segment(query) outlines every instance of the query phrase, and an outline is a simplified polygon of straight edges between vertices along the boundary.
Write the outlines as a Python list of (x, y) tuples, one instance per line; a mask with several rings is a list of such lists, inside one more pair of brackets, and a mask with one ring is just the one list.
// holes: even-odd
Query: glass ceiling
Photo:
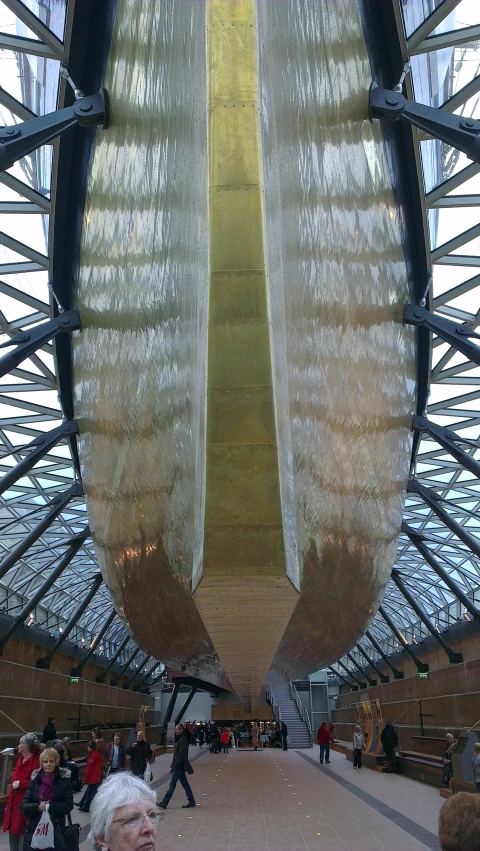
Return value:
[[(432, 265), (431, 299), (435, 312), (476, 329), (480, 308), (480, 165), (472, 164), (464, 155), (414, 130), (419, 180), (422, 187), (425, 238)], [(49, 285), (55, 198), (50, 195), (55, 176), (57, 143), (43, 147), (0, 176), (0, 343), (52, 316), (52, 297)], [(394, 0), (404, 57), (410, 59), (411, 71), (406, 80), (408, 97), (467, 116), (480, 117), (480, 16), (477, 0), (459, 0), (455, 8), (437, 0)], [(67, 63), (71, 23), (67, 0), (5, 0), (0, 3), (0, 123), (10, 124), (62, 107), (66, 83), (60, 74), (60, 61)], [(48, 344), (0, 381), (0, 479), (26, 455), (21, 449), (39, 435), (58, 426), (63, 419), (53, 344)], [(22, 541), (47, 513), (47, 503), (77, 480), (69, 442), (63, 439), (24, 477), (0, 495), (0, 560)], [(466, 449), (477, 457), (480, 419), (480, 368), (439, 340), (433, 339), (429, 419), (472, 441)], [(88, 527), (84, 498), (76, 496), (4, 576), (0, 562), (0, 609), (16, 616), (66, 550), (70, 538)], [(416, 479), (442, 497), (445, 509), (474, 536), (479, 537), (480, 482), (430, 437), (421, 437), (415, 467)], [(416, 494), (407, 495), (403, 520), (424, 537), (425, 544), (471, 599), (480, 604), (480, 563), (463, 542), (457, 538)], [(427, 563), (406, 534), (401, 533), (395, 567), (439, 631), (469, 614)], [(92, 541), (88, 537), (60, 577), (27, 619), (58, 636), (98, 573)], [(382, 606), (409, 643), (419, 643), (429, 633), (391, 580)], [(109, 593), (103, 583), (69, 637), (79, 645), (88, 646), (113, 610)], [(117, 616), (104, 634), (98, 652), (112, 657), (127, 634)], [(399, 649), (398, 641), (379, 613), (370, 630), (387, 655)], [(364, 636), (360, 644), (374, 660), (379, 654)], [(136, 648), (131, 639), (118, 659), (124, 663)], [(362, 665), (362, 657), (355, 649), (352, 656)], [(345, 658), (341, 661), (351, 670), (351, 661)]]

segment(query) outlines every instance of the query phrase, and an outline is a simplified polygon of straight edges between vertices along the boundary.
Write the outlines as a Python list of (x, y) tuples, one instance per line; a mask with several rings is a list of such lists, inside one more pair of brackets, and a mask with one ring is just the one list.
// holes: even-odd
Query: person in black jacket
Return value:
[(73, 808), (73, 796), (69, 770), (59, 768), (60, 756), (54, 748), (47, 748), (40, 755), (40, 768), (32, 772), (32, 777), (20, 807), (21, 811), (27, 819), (24, 836), (24, 847), (25, 851), (30, 848), (34, 832), (43, 813), (47, 810), (53, 823), (55, 832), (54, 847), (57, 851), (64, 848), (62, 828), (65, 824), (65, 817)]
[(183, 808), (195, 807), (196, 804), (194, 796), (186, 776), (186, 771), (193, 772), (188, 759), (189, 738), (185, 734), (185, 727), (181, 724), (177, 724), (175, 728), (175, 741), (173, 758), (170, 771), (172, 775), (169, 786), (162, 800), (157, 806), (166, 809), (179, 780), (186, 793), (187, 797), (187, 804), (183, 805)]
[(126, 752), (130, 757), (130, 770), (135, 775), (143, 778), (147, 765), (152, 757), (152, 751), (150, 745), (145, 739), (143, 731), (139, 730), (137, 733), (136, 741), (128, 748)]
[(392, 724), (386, 723), (381, 733), (381, 741), (387, 764), (386, 772), (390, 773), (396, 770), (395, 752), (399, 742), (398, 736)]
[(48, 744), (46, 743), (51, 742), (55, 739), (57, 739), (57, 734), (55, 726), (55, 720), (56, 720), (54, 716), (49, 716), (48, 721), (43, 731), (43, 735), (42, 739), (43, 743)]

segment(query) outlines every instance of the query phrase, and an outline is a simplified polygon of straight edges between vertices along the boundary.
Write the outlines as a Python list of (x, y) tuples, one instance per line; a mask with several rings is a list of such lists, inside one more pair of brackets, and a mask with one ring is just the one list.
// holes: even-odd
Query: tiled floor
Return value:
[[(214, 755), (191, 748), (195, 773), (190, 779), (198, 805), (195, 810), (181, 809), (186, 800), (183, 790), (178, 787), (157, 830), (157, 848), (161, 851), (293, 851), (386, 851), (421, 851), (439, 848), (435, 837), (439, 810), (443, 802), (437, 790), (397, 775), (385, 775), (365, 769), (355, 771), (342, 754), (331, 752), (331, 765), (319, 766), (317, 748), (303, 751), (232, 752), (227, 755)], [(165, 755), (157, 759), (153, 767), (154, 783), (160, 801), (166, 786), (171, 755)], [(86, 838), (88, 816), (75, 810), (75, 820), (83, 824), (82, 839)], [(0, 851), (6, 851), (8, 844), (6, 834), (0, 834)], [(80, 851), (88, 851), (84, 840)]]

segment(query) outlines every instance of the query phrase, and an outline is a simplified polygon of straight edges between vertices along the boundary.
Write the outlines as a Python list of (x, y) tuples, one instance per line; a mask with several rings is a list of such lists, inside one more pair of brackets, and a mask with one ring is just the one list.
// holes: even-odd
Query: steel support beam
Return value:
[(21, 331), (9, 340), (1, 344), (0, 348), (15, 346), (14, 350), (0, 358), (0, 378), (18, 367), (21, 362), (29, 357), (51, 340), (63, 332), (71, 332), (80, 328), (80, 318), (77, 308), (70, 311), (62, 313), (55, 318), (39, 324), (27, 331)]
[(411, 649), (406, 640), (381, 605), (378, 610), (380, 614), (390, 629), (404, 649), (412, 659), (419, 673), (425, 673), (429, 671), (429, 667), (428, 663), (422, 663)]
[(353, 678), (358, 685), (360, 689), (367, 689), (367, 683), (362, 681), (358, 679), (356, 675), (350, 670), (339, 660), (335, 663), (340, 666), (347, 674), (349, 676)]
[(463, 661), (463, 655), (455, 652), (449, 647), (435, 628), (421, 606), (417, 602), (413, 596), (401, 580), (398, 572), (393, 569), (391, 577), (395, 584), (407, 601), (410, 606), (442, 648), (446, 654), (451, 664), (456, 664)]
[(104, 635), (116, 616), (116, 612), (113, 607), (111, 612), (94, 638), (89, 647), (88, 652), (77, 667), (71, 669), (71, 677), (78, 677), (82, 676), (83, 669), (86, 664), (96, 649)]
[(354, 685), (353, 685), (341, 674), (337, 671), (331, 666), (330, 665), (329, 669), (333, 674), (341, 680), (353, 691), (358, 691), (358, 686)]
[[(55, 497), (45, 506), (49, 509), (45, 517), (26, 536), (0, 563), (0, 581), (6, 574), (15, 564), (41, 536), (63, 510), (72, 498), (83, 495), (83, 487), (79, 484), (75, 484), (68, 489)], [(83, 542), (87, 536), (81, 536)]]
[(366, 671), (355, 659), (349, 651), (346, 656), (363, 676), (364, 676), (369, 686), (373, 687), (377, 686), (377, 681), (369, 676)]
[(140, 650), (137, 646), (130, 656), (118, 675), (113, 679), (111, 681), (110, 686), (118, 686), (120, 679), (123, 675), (130, 665), (134, 660), (140, 651)]
[(408, 303), (405, 308), (404, 315), (404, 324), (420, 327), (425, 327), (464, 355), (471, 361), (480, 366), (480, 347), (468, 341), (471, 336), (480, 340), (480, 335), (466, 324), (460, 324), (437, 314), (432, 313), (422, 306), (415, 305)]
[(94, 579), (92, 585), (84, 599), (81, 602), (70, 618), (65, 628), (55, 644), (45, 657), (37, 659), (36, 667), (42, 669), (49, 669), (52, 660), (55, 654), (69, 635), (83, 613), (94, 597), (102, 583), (102, 577), (99, 573)]
[(382, 684), (389, 682), (389, 677), (381, 672), (375, 663), (370, 657), (364, 648), (358, 642), (356, 646), (358, 650), (367, 662), (375, 671), (378, 675)]
[(79, 98), (70, 106), (55, 112), (33, 118), (21, 123), (0, 128), (0, 171), (5, 171), (13, 166), (16, 161), (26, 156), (41, 146), (51, 141), (73, 126), (79, 126), (86, 127), (96, 125), (106, 126), (107, 116), (105, 99), (103, 90), (92, 96)]
[(475, 604), (465, 593), (459, 585), (440, 563), (435, 556), (422, 540), (422, 536), (417, 533), (404, 522), (402, 525), (402, 531), (406, 533), (411, 541), (425, 560), (444, 583), (475, 619), (480, 620), (480, 611)]
[(152, 666), (145, 676), (144, 677), (138, 684), (134, 684), (133, 689), (133, 691), (139, 691), (146, 682), (151, 675), (152, 673), (158, 665), (158, 661), (156, 659), (154, 663)]
[(402, 119), (415, 126), (432, 136), (461, 151), (470, 159), (478, 163), (480, 162), (480, 122), (472, 118), (449, 113), (443, 110), (408, 100), (399, 92), (380, 88), (373, 82), (370, 92), (370, 120), (380, 119), (391, 121), (396, 121)]
[(463, 444), (478, 448), (478, 442), (473, 440), (467, 439), (448, 429), (431, 422), (426, 417), (420, 416), (414, 416), (413, 421), (412, 428), (428, 435), (438, 443), (466, 469), (470, 471), (475, 477), (480, 479), (480, 462), (473, 457), (457, 444)]
[(184, 704), (180, 710), (177, 714), (175, 718), (175, 725), (179, 724), (184, 716), (190, 704), (198, 689), (195, 685), (191, 690)]
[(177, 680), (174, 684), (173, 691), (168, 705), (163, 724), (163, 727), (166, 728), (171, 719), (173, 712), (176, 700), (180, 689), (180, 684)]
[(377, 651), (381, 657), (386, 663), (391, 670), (396, 680), (405, 678), (403, 671), (399, 671), (392, 663), (388, 656), (385, 653), (375, 638), (368, 629), (365, 634), (373, 646)]
[[(126, 635), (113, 657), (111, 658), (107, 667), (103, 673), (96, 676), (96, 682), (104, 683), (108, 673), (112, 668), (115, 663), (125, 649), (127, 645), (130, 640), (130, 635), (126, 633)], [(72, 669), (72, 674), (72, 676), (78, 676), (73, 671), (78, 669)], [(82, 662), (78, 667), (81, 668), (82, 666)]]
[(144, 665), (147, 664), (151, 657), (150, 655), (146, 654), (144, 658), (141, 662), (139, 666), (139, 671), (134, 669), (134, 672), (126, 682), (122, 686), (123, 689), (128, 689), (131, 683), (139, 674)]
[(154, 685), (162, 679), (165, 674), (165, 667), (164, 670), (149, 684), (149, 688), (153, 687)]
[[(15, 449), (13, 454), (18, 454), (29, 451), (29, 454), (19, 462), (0, 479), (0, 495), (2, 494), (16, 482), (30, 471), (40, 459), (47, 455), (56, 444), (65, 437), (69, 438), (78, 433), (78, 428), (75, 421), (66, 421), (52, 431), (38, 436), (31, 443), (20, 449)], [(1, 457), (0, 464), (4, 456)]]
[(73, 558), (88, 536), (84, 533), (71, 539), (66, 551), (52, 572), (37, 590), (33, 597), (27, 602), (20, 613), (0, 640), (0, 656), (8, 641), (24, 622), (29, 614), (40, 602), (55, 582), (68, 566)]
[(416, 479), (411, 479), (408, 484), (407, 492), (416, 494), (422, 497), (424, 501), (443, 522), (476, 556), (480, 558), (480, 540), (473, 536), (446, 511), (440, 503), (441, 498), (432, 489), (423, 487)]

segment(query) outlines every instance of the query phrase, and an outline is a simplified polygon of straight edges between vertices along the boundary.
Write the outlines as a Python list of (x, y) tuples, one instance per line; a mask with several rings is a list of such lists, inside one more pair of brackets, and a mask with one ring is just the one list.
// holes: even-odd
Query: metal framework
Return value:
[[(60, 142), (59, 133), (68, 126), (103, 123), (103, 94), (78, 91), (69, 77), (68, 66), (71, 50), (74, 3), (64, 2), (38, 4), (38, 15), (19, 0), (6, 0), (0, 6), (0, 59), (2, 82), (0, 96), (0, 145), (2, 157), (0, 179), (0, 531), (0, 609), (15, 618), (14, 623), (41, 626), (57, 639), (51, 651), (38, 663), (44, 668), (67, 637), (87, 652), (74, 670), (81, 676), (85, 663), (95, 652), (123, 665), (138, 649), (113, 611), (109, 590), (98, 579), (98, 569), (88, 527), (86, 507), (75, 461), (76, 423), (64, 415), (58, 375), (56, 335), (80, 328), (77, 310), (64, 311), (55, 299), (50, 284), (53, 266), (55, 206)], [(75, 90), (73, 103), (65, 98), (70, 84)], [(61, 571), (66, 552), (73, 555)]]
[[(75, 617), (98, 572), (91, 540), (88, 536), (36, 606), (31, 604), (67, 548), (88, 526), (85, 502), (79, 487), (64, 504), (65, 496), (79, 482), (75, 462), (75, 423), (64, 415), (59, 389), (55, 339), (40, 336), (58, 312), (49, 283), (51, 278), (59, 141), (53, 143), (37, 148), (0, 175), (0, 344), (7, 344), (7, 353), (27, 352), (21, 364), (15, 356), (3, 361), (8, 369), (0, 380), (0, 609), (17, 618), (26, 610), (30, 626), (35, 623), (59, 638), (68, 625), (71, 639), (88, 651), (101, 653), (127, 670), (138, 650), (119, 619), (111, 615), (111, 598), (103, 582), (80, 614)], [(427, 411), (411, 425), (420, 438), (412, 469), (412, 484), (407, 499), (395, 566), (408, 593), (422, 601), (422, 612), (439, 635), (456, 621), (477, 619), (480, 606), (480, 481), (479, 477), (480, 371), (475, 335), (480, 314), (480, 165), (419, 128), (412, 127), (422, 199), (423, 228), (432, 270), (430, 315), (423, 324), (432, 334), (431, 392)], [(412, 5), (393, 0), (404, 61), (410, 63), (403, 92), (406, 98), (460, 117), (467, 130), (479, 118), (480, 76), (480, 23), (455, 14), (460, 0), (423, 0)], [(41, 4), (42, 19), (18, 0), (4, 0), (0, 9), (0, 37), (2, 81), (0, 92), (0, 123), (10, 128), (65, 107), (66, 81), (71, 44), (73, 4)], [(359, 648), (340, 661), (353, 678), (367, 661), (384, 661), (407, 643), (415, 657), (421, 656), (421, 643), (431, 633), (392, 578), (381, 606)], [(446, 328), (445, 319), (454, 324), (454, 335), (446, 338), (435, 332)], [(26, 334), (38, 338), (40, 346), (25, 350)], [(394, 677), (402, 674), (389, 662)]]
[[(421, 192), (424, 235), (432, 275), (429, 284), (430, 305), (406, 306), (405, 321), (428, 327), (431, 333), (430, 393), (427, 410), (411, 424), (419, 438), (395, 563), (396, 573), (388, 584), (380, 612), (374, 618), (366, 637), (373, 661), (386, 660), (394, 672), (389, 656), (407, 646), (420, 665), (423, 641), (434, 631), (438, 636), (458, 621), (478, 619), (480, 604), (480, 462), (479, 449), (480, 417), (480, 349), (476, 338), (480, 317), (480, 165), (424, 130), (411, 127)], [(478, 128), (480, 80), (480, 16), (475, 4), (459, 4), (461, 0), (422, 0), (412, 5), (393, 0), (397, 29), (404, 63), (409, 63), (402, 92), (406, 98), (460, 117), (459, 125), (466, 129)], [(423, 619), (405, 599), (404, 590), (414, 602), (420, 600)], [(350, 652), (358, 663), (364, 655), (357, 648)], [(342, 660), (351, 673), (355, 670), (346, 657)]]

